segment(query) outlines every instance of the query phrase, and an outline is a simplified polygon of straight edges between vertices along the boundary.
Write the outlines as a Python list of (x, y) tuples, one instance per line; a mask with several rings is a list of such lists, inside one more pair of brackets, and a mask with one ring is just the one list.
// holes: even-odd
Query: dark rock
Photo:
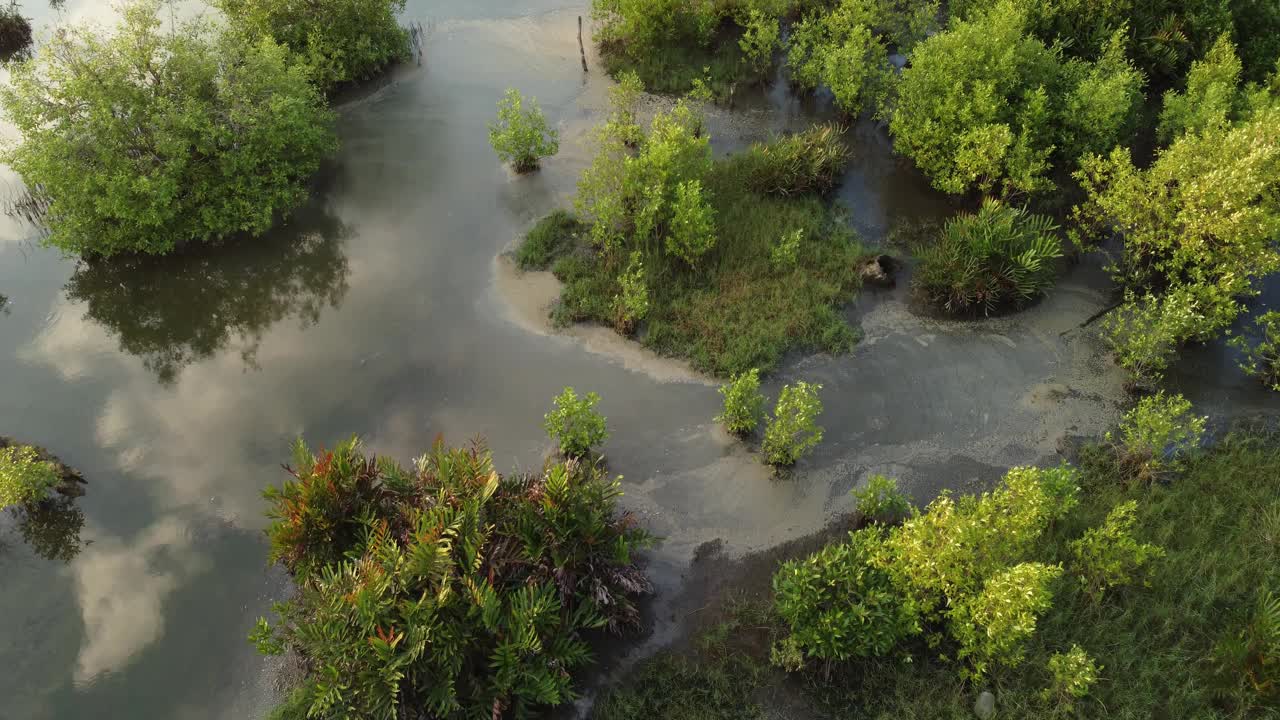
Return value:
[(859, 267), (859, 275), (864, 285), (889, 288), (895, 286), (896, 281), (893, 275), (897, 267), (897, 262), (889, 255), (877, 255), (862, 261)]

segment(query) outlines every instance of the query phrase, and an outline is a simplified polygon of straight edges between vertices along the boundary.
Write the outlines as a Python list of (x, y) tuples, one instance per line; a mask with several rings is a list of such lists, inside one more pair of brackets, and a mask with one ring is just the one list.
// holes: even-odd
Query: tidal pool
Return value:
[[(1106, 283), (1096, 266), (1075, 267), (1046, 301), (1021, 314), (984, 323), (940, 323), (908, 313), (904, 289), (866, 292), (847, 312), (866, 334), (853, 354), (795, 359), (768, 383), (768, 392), (798, 377), (824, 384), (826, 441), (787, 481), (774, 481), (748, 450), (714, 426), (720, 398), (707, 379), (591, 330), (549, 332), (540, 315), (555, 286), (515, 273), (499, 256), (537, 217), (566, 202), (589, 155), (586, 132), (603, 112), (607, 82), (596, 62), (584, 77), (578, 59), (575, 18), (586, 10), (547, 1), (417, 0), (405, 14), (430, 28), (423, 58), (340, 107), (341, 150), (322, 172), (314, 201), (264, 239), (157, 260), (83, 264), (38, 245), (38, 230), (13, 218), (0, 217), (0, 290), (10, 301), (0, 318), (0, 433), (46, 446), (89, 478), (78, 552), (69, 561), (44, 559), (27, 547), (11, 512), (0, 515), (0, 720), (115, 718), (171, 720), (261, 717), (275, 696), (279, 673), (245, 641), (253, 621), (289, 591), (283, 574), (265, 565), (261, 487), (279, 481), (294, 437), (325, 445), (356, 433), (374, 450), (408, 461), (440, 435), (457, 444), (483, 436), (502, 470), (535, 467), (550, 447), (540, 425), (551, 399), (564, 385), (600, 392), (613, 436), (604, 448), (611, 468), (625, 476), (626, 502), (665, 540), (648, 560), (659, 590), (648, 648), (665, 642), (677, 626), (668, 619), (695, 547), (718, 538), (730, 554), (760, 549), (816, 531), (849, 507), (847, 492), (872, 471), (897, 475), (921, 501), (943, 488), (992, 481), (1010, 464), (1051, 461), (1061, 436), (1094, 434), (1113, 421), (1123, 395), (1121, 377), (1077, 325), (1107, 302)], [(841, 191), (855, 227), (874, 243), (897, 218), (945, 215), (949, 206), (891, 151), (884, 130), (866, 122), (851, 129), (855, 157)], [(563, 134), (562, 152), (538, 174), (517, 179), (501, 166), (488, 145), (485, 126), (508, 85), (535, 96)], [(776, 88), (711, 117), (719, 152), (826, 115)], [(69, 0), (66, 15), (111, 17), (100, 2)], [(1227, 385), (1252, 398), (1228, 363), (1209, 360)], [(28, 0), (40, 26), (53, 13)], [(1200, 378), (1201, 395), (1218, 396), (1214, 382)]]

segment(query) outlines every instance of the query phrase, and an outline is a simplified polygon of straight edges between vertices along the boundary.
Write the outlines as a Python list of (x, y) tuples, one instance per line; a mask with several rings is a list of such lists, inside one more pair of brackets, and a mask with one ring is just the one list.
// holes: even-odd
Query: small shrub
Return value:
[(696, 266), (697, 260), (714, 246), (716, 240), (715, 233), (715, 211), (704, 196), (702, 182), (695, 179), (679, 183), (676, 187), (671, 222), (670, 232), (666, 240), (667, 251), (683, 260), (691, 266)]
[(910, 512), (911, 504), (907, 497), (897, 489), (897, 480), (878, 474), (873, 474), (868, 478), (865, 486), (851, 491), (851, 495), (855, 498), (858, 512), (872, 521), (883, 521), (903, 516)]
[(723, 423), (729, 432), (739, 435), (747, 435), (754, 432), (764, 414), (764, 397), (760, 391), (759, 369), (752, 369), (733, 377), (729, 383), (720, 387), (719, 391), (723, 398), (723, 413), (716, 417), (716, 421)]
[(621, 291), (615, 298), (615, 328), (623, 334), (630, 334), (635, 328), (648, 314), (650, 305), (649, 292), (645, 277), (645, 270), (642, 256), (639, 251), (633, 251), (627, 267), (619, 277), (618, 283)]
[(1095, 602), (1101, 601), (1106, 589), (1132, 583), (1136, 577), (1150, 562), (1163, 556), (1165, 552), (1156, 545), (1138, 542), (1133, 535), (1137, 502), (1132, 499), (1115, 507), (1107, 516), (1102, 526), (1088, 529), (1081, 538), (1071, 542), (1070, 547), (1082, 585)]
[(509, 88), (498, 106), (498, 120), (489, 125), (489, 139), (494, 150), (503, 161), (511, 163), (516, 171), (522, 173), (537, 170), (541, 158), (557, 154), (559, 147), (557, 130), (549, 128), (545, 117), (533, 98), (528, 101), (529, 109), (525, 109), (526, 101), (517, 89)]
[(1056, 228), (1048, 217), (1031, 214), (993, 199), (986, 199), (977, 214), (966, 213), (948, 222), (935, 243), (920, 251), (920, 265), (913, 283), (929, 302), (951, 313), (980, 311), (987, 313), (1006, 305), (1020, 306), (1044, 293), (1053, 283), (1056, 270), (1055, 260), (1062, 256), (1060, 240), (1054, 235)]
[(967, 495), (955, 500), (946, 494), (934, 500), (924, 512), (914, 515), (889, 532), (888, 551), (881, 560), (898, 585), (911, 595), (925, 617), (935, 622), (945, 620), (950, 610), (980, 593), (987, 580), (1028, 559), (1050, 526), (1079, 503), (1078, 471), (1064, 465), (1058, 468), (1015, 467), (1007, 472), (1000, 487), (979, 496)]
[(1255, 376), (1269, 389), (1280, 392), (1280, 311), (1270, 311), (1256, 318), (1254, 325), (1262, 337), (1255, 343), (1251, 343), (1242, 335), (1232, 339), (1231, 344), (1241, 350), (1245, 356), (1240, 367), (1247, 373)]
[[(872, 558), (883, 549), (881, 537), (874, 529), (850, 534), (846, 542), (829, 545), (809, 557), (784, 563), (773, 577), (775, 609), (791, 629), (789, 640), (807, 657), (825, 660), (840, 660), (882, 656), (890, 652), (905, 638), (920, 632), (919, 618), (912, 602), (900, 594), (893, 584), (889, 574), (876, 566)], [(794, 656), (784, 657), (794, 667)]]
[(843, 174), (850, 156), (850, 150), (843, 140), (844, 128), (836, 124), (828, 123), (811, 127), (801, 132), (776, 138), (766, 143), (755, 143), (738, 161), (747, 186), (758, 193), (786, 197), (805, 194), (825, 194), (834, 188)]
[(51, 463), (41, 460), (37, 451), (29, 446), (11, 445), (0, 449), (0, 508), (33, 503), (45, 499), (59, 481), (57, 472)]
[(798, 263), (800, 246), (804, 238), (804, 228), (798, 228), (782, 235), (771, 249), (770, 260), (774, 268), (779, 271), (788, 271), (794, 269)]
[(1206, 418), (1193, 415), (1191, 403), (1180, 395), (1167, 396), (1163, 391), (1141, 399), (1135, 408), (1124, 414), (1117, 433), (1107, 433), (1106, 440), (1115, 450), (1122, 474), (1128, 479), (1141, 482), (1152, 482), (1180, 466), (1187, 455), (1198, 448), (1205, 429)]
[(966, 597), (951, 611), (948, 626), (953, 637), (960, 645), (957, 655), (969, 665), (961, 675), (974, 680), (983, 678), (997, 665), (1012, 667), (1021, 663), (1026, 653), (1026, 644), (1035, 631), (1038, 617), (1046, 612), (1052, 604), (1051, 583), (1061, 575), (1062, 567), (1031, 562), (1016, 565), (995, 575), (986, 581), (978, 594)]
[(788, 385), (783, 387), (774, 409), (773, 416), (766, 429), (762, 448), (768, 463), (777, 466), (789, 466), (816, 447), (823, 437), (823, 430), (815, 421), (822, 411), (822, 405), (817, 394), (822, 386), (801, 381), (794, 386)]
[(758, 9), (752, 7), (747, 15), (743, 33), (739, 40), (739, 46), (755, 74), (762, 77), (772, 65), (774, 50), (779, 46), (780, 26), (778, 19), (767, 15)]
[(566, 387), (561, 394), (554, 399), (554, 409), (545, 415), (544, 427), (550, 438), (556, 441), (562, 454), (568, 457), (581, 457), (594, 447), (606, 441), (608, 437), (605, 418), (594, 409), (601, 398), (594, 392), (590, 392), (580, 399), (572, 387)]
[(517, 265), (524, 270), (540, 270), (548, 268), (553, 262), (573, 248), (585, 227), (571, 212), (561, 209), (557, 209), (537, 222), (516, 251), (515, 257)]
[(1067, 653), (1053, 653), (1047, 662), (1052, 684), (1042, 692), (1042, 699), (1053, 704), (1057, 712), (1064, 713), (1072, 712), (1077, 701), (1087, 696), (1099, 677), (1099, 672), (1103, 669), (1078, 645), (1073, 645)]

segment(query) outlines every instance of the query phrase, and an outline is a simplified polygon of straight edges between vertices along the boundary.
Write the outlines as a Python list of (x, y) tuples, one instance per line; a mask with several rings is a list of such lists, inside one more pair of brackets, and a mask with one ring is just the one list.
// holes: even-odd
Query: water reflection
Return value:
[(83, 513), (72, 498), (61, 496), (9, 509), (17, 518), (17, 528), (23, 539), (36, 554), (48, 560), (69, 563), (79, 554), (83, 546), (79, 536), (86, 520)]
[(338, 308), (348, 289), (349, 264), (343, 246), (350, 229), (319, 206), (301, 210), (291, 224), (257, 239), (244, 239), (219, 247), (204, 246), (165, 257), (139, 257), (81, 262), (65, 286), (69, 299), (87, 303), (86, 317), (117, 334), (121, 350), (139, 357), (164, 385), (172, 384), (185, 365), (209, 358), (235, 342), (247, 367), (257, 369), (256, 354), (265, 331), (276, 323), (295, 316), (305, 328), (316, 323), (325, 307)]

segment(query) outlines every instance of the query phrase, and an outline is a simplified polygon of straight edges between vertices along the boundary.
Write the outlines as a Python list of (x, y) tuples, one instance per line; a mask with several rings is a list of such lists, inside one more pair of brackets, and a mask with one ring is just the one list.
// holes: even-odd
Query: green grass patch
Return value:
[[(636, 339), (659, 353), (688, 359), (699, 370), (723, 376), (758, 368), (773, 369), (788, 351), (839, 352), (850, 350), (858, 336), (840, 311), (854, 296), (859, 286), (855, 262), (866, 253), (842, 214), (819, 196), (780, 197), (753, 192), (735, 160), (716, 161), (706, 182), (716, 217), (716, 245), (693, 270), (652, 255), (649, 314)], [(558, 323), (586, 322), (615, 323), (615, 297), (621, 292), (616, 268), (609, 267), (603, 255), (581, 244), (569, 250), (565, 243), (551, 243), (531, 232), (526, 244), (539, 243), (527, 253), (543, 259), (543, 248), (554, 247), (561, 252), (551, 269), (565, 285), (552, 317)], [(801, 232), (793, 263), (774, 262), (774, 249), (786, 235)]]
[(516, 250), (515, 261), (522, 270), (544, 270), (549, 268), (556, 257), (562, 256), (576, 245), (584, 228), (573, 214), (564, 210), (557, 210), (538, 221), (526, 235), (525, 239)]
[[(1113, 454), (1102, 449), (1087, 449), (1080, 463), (1084, 478), (1080, 505), (1050, 529), (1041, 546), (1042, 561), (1063, 563), (1067, 571), (1054, 587), (1052, 608), (1041, 618), (1023, 664), (998, 670), (980, 686), (961, 681), (955, 664), (938, 658), (948, 647), (929, 649), (919, 637), (888, 658), (825, 665), (812, 662), (804, 672), (783, 677), (778, 670), (761, 669), (769, 655), (757, 641), (750, 660), (697, 648), (688, 662), (663, 658), (642, 669), (600, 705), (603, 711), (641, 697), (667, 696), (684, 704), (704, 699), (708, 707), (653, 704), (644, 706), (648, 718), (719, 718), (716, 712), (738, 712), (735, 698), (777, 696), (779, 687), (799, 690), (813, 711), (787, 716), (939, 720), (973, 718), (973, 702), (983, 688), (995, 692), (998, 718), (1275, 718), (1280, 706), (1276, 677), (1277, 627), (1270, 638), (1260, 638), (1260, 601), (1267, 592), (1280, 593), (1280, 448), (1274, 435), (1238, 433), (1191, 460), (1185, 472), (1165, 484), (1148, 485), (1123, 482)], [(1154, 562), (1149, 582), (1109, 589), (1101, 600), (1093, 599), (1075, 576), (1068, 544), (1102, 522), (1111, 510), (1126, 500), (1137, 500), (1135, 537), (1163, 548), (1167, 556)], [(1043, 692), (1050, 684), (1049, 657), (1079, 644), (1101, 667), (1097, 684), (1068, 712)], [(731, 700), (722, 700), (722, 693), (697, 694), (684, 688), (710, 687), (720, 675), (737, 672)], [(686, 668), (676, 684), (660, 666)], [(749, 624), (758, 634), (760, 626), (780, 622), (757, 617)], [(601, 720), (642, 716), (597, 712)], [(746, 662), (753, 672), (734, 670)]]

